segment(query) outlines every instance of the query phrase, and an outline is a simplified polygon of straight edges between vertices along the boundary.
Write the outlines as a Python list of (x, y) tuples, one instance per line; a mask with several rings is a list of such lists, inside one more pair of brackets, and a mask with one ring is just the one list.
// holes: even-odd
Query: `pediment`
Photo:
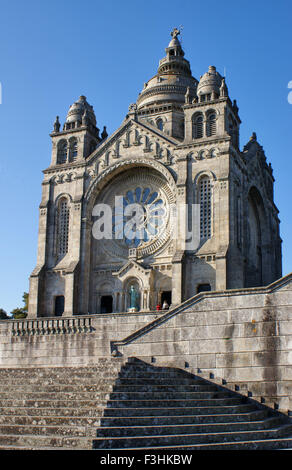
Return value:
[(150, 281), (150, 280), (153, 270), (152, 268), (146, 268), (134, 260), (130, 260), (124, 264), (120, 270), (112, 274), (116, 277), (123, 282), (125, 279), (131, 277), (138, 278)]
[(136, 121), (132, 119), (127, 119), (122, 125), (111, 137), (98, 148), (90, 160), (98, 162), (101, 171), (117, 162), (119, 159), (135, 157), (146, 157), (155, 159), (166, 165), (172, 165), (174, 162), (174, 151), (179, 142), (173, 138), (162, 134), (162, 132), (150, 125)]

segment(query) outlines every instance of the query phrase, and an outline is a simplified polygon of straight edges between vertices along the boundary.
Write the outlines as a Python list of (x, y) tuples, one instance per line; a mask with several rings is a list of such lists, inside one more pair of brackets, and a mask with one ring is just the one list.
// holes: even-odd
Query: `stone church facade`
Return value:
[[(164, 58), (160, 61), (157, 73), (145, 83), (136, 103), (130, 105), (128, 114), (122, 124), (112, 135), (108, 137), (105, 127), (100, 135), (94, 111), (83, 95), (69, 109), (66, 121), (62, 129), (57, 116), (52, 134), (52, 158), (50, 166), (44, 172), (39, 219), (39, 234), (37, 264), (30, 278), (29, 318), (133, 311), (150, 312), (165, 301), (173, 307), (202, 291), (220, 291), (269, 285), (281, 277), (281, 243), (278, 213), (273, 194), (274, 179), (272, 169), (254, 133), (242, 151), (239, 146), (240, 120), (236, 101), (230, 99), (225, 80), (212, 65), (199, 79), (194, 78), (178, 37), (179, 31), (174, 29)], [(127, 237), (125, 212), (132, 204), (142, 205), (143, 213), (134, 238)], [(197, 207), (196, 225), (199, 239), (196, 247), (189, 246), (186, 241), (185, 231), (192, 206)], [(95, 229), (101, 226), (101, 205), (110, 208), (112, 225), (107, 237), (96, 236)], [(173, 218), (173, 207), (187, 207), (182, 223)], [(131, 291), (135, 291), (135, 307), (132, 302)], [(174, 219), (178, 236), (173, 237)], [(118, 218), (120, 208), (124, 212)]]

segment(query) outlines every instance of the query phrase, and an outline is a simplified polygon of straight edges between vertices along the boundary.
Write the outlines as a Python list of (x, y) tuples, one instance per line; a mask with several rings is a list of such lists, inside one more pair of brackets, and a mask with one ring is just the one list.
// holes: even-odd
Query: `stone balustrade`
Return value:
[(91, 333), (93, 330), (90, 317), (79, 318), (58, 318), (26, 320), (14, 320), (11, 325), (11, 334), (14, 336), (20, 336), (49, 335), (64, 334), (87, 333)]

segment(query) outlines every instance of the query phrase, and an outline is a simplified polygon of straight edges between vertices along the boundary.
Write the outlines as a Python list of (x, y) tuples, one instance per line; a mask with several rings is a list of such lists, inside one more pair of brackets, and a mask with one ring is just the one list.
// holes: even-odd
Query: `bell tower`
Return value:
[(84, 161), (97, 147), (100, 142), (107, 137), (105, 127), (101, 137), (99, 135), (99, 130), (96, 126), (96, 118), (92, 106), (88, 104), (85, 96), (80, 96), (78, 100), (70, 107), (62, 130), (60, 130), (61, 126), (57, 115), (53, 131), (51, 135), (53, 145), (51, 165), (57, 165)]

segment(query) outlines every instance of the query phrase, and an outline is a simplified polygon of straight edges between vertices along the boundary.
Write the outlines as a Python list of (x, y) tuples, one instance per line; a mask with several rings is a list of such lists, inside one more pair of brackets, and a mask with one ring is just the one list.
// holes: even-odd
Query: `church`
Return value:
[(154, 448), (166, 451), (191, 450), (292, 449), (292, 273), (282, 277), (282, 260), (278, 210), (274, 202), (274, 180), (272, 168), (254, 132), (241, 150), (239, 139), (241, 122), (236, 101), (230, 97), (225, 79), (212, 64), (200, 78), (193, 77), (179, 38), (180, 31), (175, 28), (156, 74), (145, 83), (135, 103), (130, 104), (127, 115), (119, 128), (109, 137), (105, 125), (100, 133), (93, 108), (83, 95), (70, 107), (64, 124), (56, 117), (51, 135), (52, 159), (44, 174), (40, 207), (37, 264), (30, 277), (29, 311), (26, 319), (0, 320), (0, 372), (1, 398), (0, 449), (147, 449), (148, 455)]
[[(39, 218), (39, 231), (37, 264), (30, 278), (29, 317), (69, 316), (73, 314), (93, 314), (134, 311), (152, 311), (165, 303), (172, 308), (200, 292), (266, 286), (281, 277), (281, 243), (278, 212), (273, 195), (274, 173), (254, 132), (241, 151), (239, 141), (241, 119), (236, 101), (230, 97), (225, 79), (212, 64), (201, 77), (194, 78), (179, 39), (180, 32), (176, 27), (155, 75), (145, 82), (136, 102), (132, 104), (121, 126), (109, 137), (105, 127), (100, 135), (93, 108), (83, 95), (70, 107), (63, 128), (57, 116), (52, 134), (52, 157), (50, 165), (44, 172)], [(141, 206), (141, 212), (134, 235), (127, 235), (127, 215), (134, 204)], [(185, 229), (188, 225), (192, 206), (197, 208), (195, 220), (196, 245), (188, 244)], [(103, 204), (111, 212), (109, 228), (102, 233), (94, 234), (102, 221), (100, 208)], [(174, 219), (173, 212), (179, 207), (187, 207), (180, 219)], [(178, 226), (179, 236), (173, 236), (173, 227)]]

